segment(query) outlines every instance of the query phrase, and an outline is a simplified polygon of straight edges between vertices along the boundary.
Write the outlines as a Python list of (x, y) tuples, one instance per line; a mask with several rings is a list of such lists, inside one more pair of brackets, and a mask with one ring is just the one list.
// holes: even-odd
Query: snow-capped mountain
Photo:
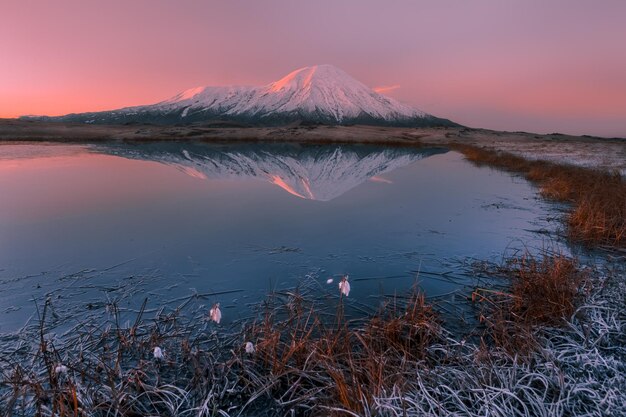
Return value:
[(386, 182), (378, 176), (428, 156), (446, 151), (439, 149), (384, 148), (369, 146), (330, 146), (289, 144), (257, 145), (222, 145), (195, 143), (190, 143), (181, 147), (180, 143), (155, 143), (136, 146), (129, 144), (108, 144), (94, 147), (92, 151), (133, 159), (147, 160), (170, 165), (193, 177), (205, 179), (254, 179), (273, 183), (293, 195), (305, 199), (324, 201), (330, 201), (370, 179)]
[(72, 114), (56, 117), (42, 117), (49, 120), (104, 124), (119, 123), (155, 123), (162, 124), (203, 122), (220, 120), (259, 125), (278, 125), (295, 122), (333, 124), (370, 124), (410, 126), (454, 125), (450, 121), (438, 118), (410, 107), (376, 92), (334, 66), (328, 65), (320, 65), (298, 69), (277, 81), (261, 87), (237, 86), (215, 87), (199, 87), (187, 90), (167, 100), (151, 105), (138, 106), (103, 112)]

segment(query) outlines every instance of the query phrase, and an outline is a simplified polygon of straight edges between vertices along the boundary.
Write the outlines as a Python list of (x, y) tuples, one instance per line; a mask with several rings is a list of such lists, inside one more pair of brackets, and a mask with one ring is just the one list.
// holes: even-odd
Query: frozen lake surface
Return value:
[(0, 144), (0, 332), (14, 331), (34, 316), (34, 300), (43, 300), (47, 294), (64, 305), (63, 314), (97, 314), (104, 301), (120, 298), (128, 308), (139, 308), (145, 296), (151, 308), (176, 303), (197, 291), (207, 305), (220, 301), (226, 323), (249, 315), (249, 304), (260, 301), (271, 289), (292, 288), (305, 281), (325, 294), (338, 294), (337, 284), (342, 274), (349, 274), (352, 287), (348, 304), (376, 306), (382, 295), (404, 294), (417, 282), (429, 297), (463, 296), (474, 282), (465, 266), (473, 260), (499, 261), (505, 252), (518, 248), (541, 248), (546, 232), (553, 233), (559, 225), (549, 204), (537, 198), (536, 190), (517, 176), (471, 165), (459, 153), (438, 149), (387, 148), (361, 145), (298, 145), (270, 144), (224, 145), (173, 142), (146, 144), (65, 145), (61, 144)]

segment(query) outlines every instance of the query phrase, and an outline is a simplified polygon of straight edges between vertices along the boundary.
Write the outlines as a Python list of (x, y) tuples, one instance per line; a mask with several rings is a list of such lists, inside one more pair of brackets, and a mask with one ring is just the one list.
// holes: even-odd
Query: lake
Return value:
[(0, 332), (15, 331), (35, 316), (35, 301), (50, 296), (59, 306), (58, 317), (98, 313), (106, 300), (119, 299), (130, 309), (139, 307), (146, 296), (150, 307), (173, 306), (193, 293), (202, 294), (206, 304), (221, 302), (225, 324), (250, 315), (249, 306), (261, 300), (270, 290), (292, 288), (303, 283), (325, 295), (338, 296), (337, 282), (347, 273), (353, 286), (347, 304), (375, 307), (383, 295), (405, 294), (417, 283), (430, 298), (465, 297), (475, 280), (467, 266), (474, 260), (500, 261), (506, 252), (528, 247), (531, 251), (544, 245), (545, 234), (557, 231), (554, 208), (537, 197), (536, 191), (521, 177), (471, 165), (457, 152), (440, 149), (390, 148), (360, 145), (228, 144), (160, 142), (136, 144), (0, 144)]

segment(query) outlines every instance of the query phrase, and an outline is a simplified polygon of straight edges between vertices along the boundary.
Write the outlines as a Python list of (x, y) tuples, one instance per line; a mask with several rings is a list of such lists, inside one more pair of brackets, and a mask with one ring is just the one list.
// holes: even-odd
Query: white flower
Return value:
[(253, 343), (251, 342), (246, 342), (245, 347), (245, 349), (246, 353), (251, 354), (255, 352), (255, 348)]
[(334, 278), (328, 278), (326, 282), (328, 284), (332, 284), (334, 280), (332, 279)]
[(348, 275), (344, 276), (339, 284), (340, 293), (346, 296), (347, 298), (349, 295), (350, 289), (350, 285), (348, 281)]
[(164, 358), (164, 356), (163, 352), (161, 348), (157, 346), (157, 347), (154, 348), (153, 355), (155, 359), (160, 360)]
[(220, 323), (222, 316), (222, 314), (220, 308), (219, 309), (220, 304), (216, 302), (210, 310), (210, 316), (211, 320), (212, 320), (218, 324)]
[(62, 364), (58, 364), (55, 368), (54, 370), (57, 375), (64, 374), (66, 374), (68, 370), (68, 368), (64, 365)]

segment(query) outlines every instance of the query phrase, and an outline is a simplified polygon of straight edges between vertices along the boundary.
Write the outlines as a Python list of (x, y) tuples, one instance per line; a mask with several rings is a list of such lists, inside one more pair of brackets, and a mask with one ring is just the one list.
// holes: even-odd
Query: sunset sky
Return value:
[(87, 1), (5, 1), (0, 2), (0, 118), (29, 114), (58, 115), (73, 112), (104, 110), (159, 101), (194, 86), (239, 84), (262, 85), (278, 79), (295, 69), (316, 64), (333, 64), (369, 86), (420, 109), (472, 127), (626, 137), (626, 0), (581, 1), (566, 0), (386, 1), (342, 0), (324, 1), (207, 1), (110, 0), (105, 2)]

